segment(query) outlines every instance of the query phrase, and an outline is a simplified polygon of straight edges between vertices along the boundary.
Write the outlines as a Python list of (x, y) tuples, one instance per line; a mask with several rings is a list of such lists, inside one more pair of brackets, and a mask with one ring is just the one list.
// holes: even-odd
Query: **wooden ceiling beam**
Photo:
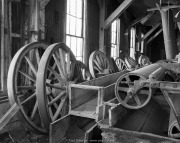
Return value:
[(155, 11), (153, 11), (149, 13), (144, 17), (142, 18), (140, 22), (142, 23), (140, 24), (145, 24), (155, 13)]
[(108, 17), (105, 21), (104, 29), (107, 29), (112, 23), (112, 22), (120, 16), (132, 3), (133, 2), (136, 0), (124, 0), (120, 6)]
[(161, 22), (158, 23), (150, 30), (145, 34), (143, 38), (141, 38), (139, 42), (142, 42), (143, 41), (151, 34), (161, 25)]
[(146, 10), (149, 11), (162, 10), (167, 10), (176, 8), (180, 8), (180, 5), (170, 5), (162, 6), (158, 4), (157, 5), (156, 3), (157, 7)]
[(128, 27), (129, 28), (135, 25), (140, 22), (142, 24), (143, 24), (149, 20), (154, 14), (155, 12), (154, 11), (147, 14), (148, 15), (138, 18), (131, 23)]
[(162, 28), (157, 32), (148, 40), (147, 45), (149, 43), (157, 37), (163, 30)]

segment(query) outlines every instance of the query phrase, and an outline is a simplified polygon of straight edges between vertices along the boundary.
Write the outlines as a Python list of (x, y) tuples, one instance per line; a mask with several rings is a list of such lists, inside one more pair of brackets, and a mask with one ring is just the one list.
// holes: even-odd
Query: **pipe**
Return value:
[(178, 53), (177, 43), (176, 42), (175, 31), (174, 26), (173, 15), (171, 10), (168, 10), (166, 11), (162, 9), (163, 10), (160, 10), (162, 21), (163, 32), (164, 38), (165, 49), (166, 55), (166, 59), (174, 59), (176, 54)]

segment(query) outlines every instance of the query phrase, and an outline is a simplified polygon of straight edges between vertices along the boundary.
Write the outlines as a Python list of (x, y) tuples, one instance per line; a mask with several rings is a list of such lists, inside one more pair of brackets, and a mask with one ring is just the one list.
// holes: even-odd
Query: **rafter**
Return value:
[(157, 37), (163, 30), (162, 28), (157, 32), (148, 40), (147, 45), (149, 43)]
[(155, 4), (157, 5), (157, 7), (146, 10), (149, 11), (162, 10), (167, 10), (176, 8), (180, 8), (180, 5), (174, 5), (160, 6), (159, 4)]
[(149, 20), (154, 14), (155, 12), (154, 11), (147, 14), (148, 15), (138, 18), (131, 23), (128, 27), (129, 28), (135, 25), (140, 22), (142, 24), (143, 24)]
[(143, 41), (151, 34), (161, 25), (161, 22), (158, 23), (150, 30), (145, 34), (143, 38), (141, 38), (139, 42), (142, 42)]
[(124, 0), (120, 6), (105, 20), (105, 24), (104, 28), (106, 29), (110, 26), (112, 22), (120, 16), (132, 3), (133, 2), (136, 0)]

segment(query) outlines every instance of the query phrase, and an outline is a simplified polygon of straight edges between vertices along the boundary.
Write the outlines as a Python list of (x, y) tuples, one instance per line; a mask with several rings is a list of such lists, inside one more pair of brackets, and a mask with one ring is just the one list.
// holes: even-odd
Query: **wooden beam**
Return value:
[(20, 107), (15, 103), (6, 113), (0, 120), (0, 132), (12, 118), (12, 116), (13, 118), (15, 114), (19, 111)]
[(160, 6), (159, 4), (155, 4), (157, 5), (157, 7), (146, 10), (149, 11), (162, 10), (167, 10), (176, 8), (180, 8), (180, 5), (174, 5)]
[(1, 55), (0, 60), (1, 58), (0, 62), (1, 61), (0, 65), (1, 67), (1, 88), (0, 86), (1, 90), (4, 90), (6, 85), (4, 79), (5, 81), (5, 71), (4, 73), (5, 65), (5, 0), (1, 0)]
[(84, 31), (84, 45), (83, 56), (84, 54), (83, 62), (86, 63), (84, 64), (88, 66), (89, 62), (88, 64), (90, 52), (89, 39), (88, 35), (89, 36), (88, 32), (89, 34), (88, 29), (88, 5), (87, 7), (88, 3), (88, 0), (84, 0), (84, 21), (83, 21), (85, 26), (82, 28), (84, 28), (83, 33)]
[(39, 30), (39, 17), (40, 19), (39, 15), (40, 9), (40, 4), (38, 0), (31, 0), (30, 3), (30, 31), (32, 32), (31, 39), (31, 40), (29, 41), (34, 42), (38, 41), (38, 37), (39, 38), (37, 34), (36, 34)]
[(140, 22), (142, 23), (140, 24), (145, 24), (155, 13), (155, 11), (151, 12), (144, 17), (142, 18)]
[(102, 7), (102, 0), (97, 0), (100, 10)]
[(136, 0), (124, 0), (120, 6), (105, 20), (105, 24), (104, 28), (106, 29), (110, 26), (112, 22), (120, 16), (132, 3), (133, 2)]
[(143, 41), (151, 34), (161, 25), (161, 22), (157, 23), (150, 31), (147, 31), (149, 32), (145, 34), (143, 38), (140, 38), (142, 39), (138, 42), (142, 42)]
[(154, 11), (147, 14), (148, 15), (138, 18), (131, 23), (128, 27), (128, 29), (133, 26), (140, 22), (142, 24), (143, 24), (153, 15), (154, 15), (155, 12)]
[(101, 2), (104, 2), (102, 3), (102, 7), (100, 9), (100, 18), (99, 16), (100, 20), (98, 21), (100, 21), (99, 28), (99, 50), (103, 52), (104, 53), (105, 53), (104, 38), (104, 31), (105, 33), (104, 28), (105, 14), (105, 0)]
[(162, 28), (157, 32), (148, 40), (147, 44), (156, 38), (163, 30)]

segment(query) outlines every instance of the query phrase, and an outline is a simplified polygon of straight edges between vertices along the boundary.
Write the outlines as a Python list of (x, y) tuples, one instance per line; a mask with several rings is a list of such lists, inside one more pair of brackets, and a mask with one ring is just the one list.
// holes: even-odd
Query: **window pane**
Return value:
[(70, 46), (71, 43), (70, 38), (70, 36), (66, 36), (66, 44), (70, 49), (71, 44)]
[(76, 36), (80, 36), (81, 38), (82, 34), (82, 20), (81, 19), (77, 19), (76, 23), (77, 21), (76, 26)]
[(116, 21), (114, 21), (113, 24), (113, 32), (116, 32)]
[[(141, 43), (141, 53), (143, 53), (144, 49), (144, 39)], [(141, 35), (141, 38), (145, 37), (144, 36), (143, 32)]]
[(70, 14), (74, 16), (76, 16), (76, 0), (71, 0), (70, 3)]
[(71, 49), (74, 55), (76, 56), (76, 38), (75, 37), (71, 37)]
[(67, 0), (67, 13), (70, 13), (69, 9), (70, 7), (69, 8), (70, 4), (69, 6), (70, 1), (69, 3), (70, 0)]
[(75, 56), (82, 56), (83, 51), (82, 48), (82, 38), (77, 38), (77, 55)]
[(113, 43), (114, 39), (113, 32), (111, 34), (111, 43)]
[(115, 43), (116, 39), (116, 33), (112, 32), (112, 44), (117, 44)]
[(76, 24), (76, 18), (71, 16), (70, 17), (70, 33), (71, 35), (75, 35), (75, 34), (76, 28), (75, 30), (76, 26), (75, 28)]
[(76, 57), (77, 60), (82, 61), (82, 57)]
[(77, 16), (78, 18), (82, 18), (82, 7), (83, 9), (82, 4), (82, 0), (77, 0)]
[(70, 22), (70, 17), (67, 13), (67, 18), (66, 29), (66, 33), (69, 34), (70, 34), (70, 28), (69, 30)]

